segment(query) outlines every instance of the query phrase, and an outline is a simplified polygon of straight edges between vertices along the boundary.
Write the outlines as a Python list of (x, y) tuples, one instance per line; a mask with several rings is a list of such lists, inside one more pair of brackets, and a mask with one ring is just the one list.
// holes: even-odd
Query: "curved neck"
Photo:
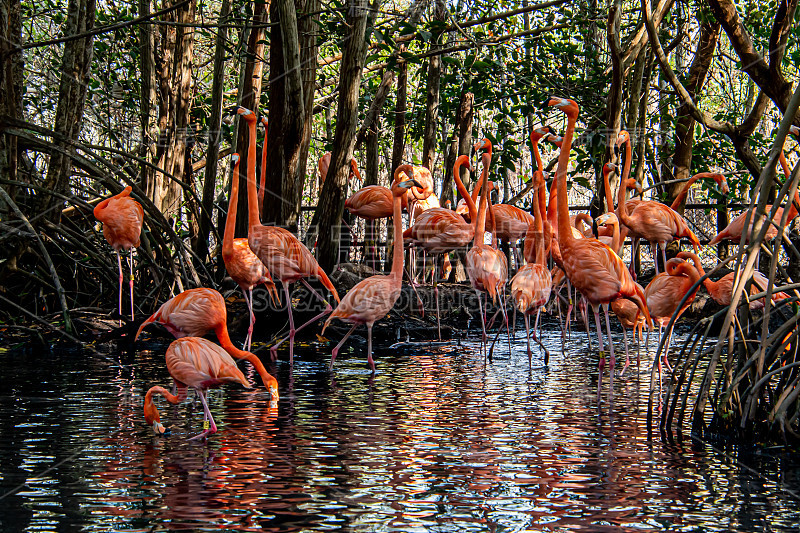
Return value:
[(268, 373), (258, 357), (250, 352), (242, 350), (237, 347), (232, 343), (225, 325), (221, 325), (215, 328), (215, 333), (218, 339), (220, 345), (232, 358), (249, 361), (258, 373), (264, 385), (272, 390), (273, 385), (277, 391), (277, 382), (275, 378)]
[(541, 156), (540, 151), (538, 146), (539, 138), (534, 139), (533, 133), (531, 134), (532, 140), (531, 138), (532, 146), (532, 151), (534, 156), (537, 169), (540, 172), (544, 170)]
[[(488, 172), (488, 166), (485, 166), (478, 181), (475, 186), (471, 195), (473, 202), (477, 202), (478, 192), (483, 189), (483, 185), (486, 180)], [(488, 154), (489, 160), (491, 162), (492, 152), (492, 147), (490, 144), (484, 154)]]
[(223, 254), (232, 252), (238, 208), (239, 190), (239, 173), (240, 159), (237, 159), (233, 169), (230, 194), (227, 217), (224, 232), (222, 247)]
[(460, 171), (463, 161), (459, 158), (456, 162), (454, 169), (453, 178), (459, 193), (464, 199), (467, 205), (470, 218), (470, 220), (475, 221), (478, 215), (476, 206), (474, 201), (467, 189), (464, 185), (460, 177)]
[(574, 240), (570, 227), (567, 192), (566, 185), (566, 177), (570, 154), (572, 140), (577, 116), (570, 113), (567, 114), (567, 127), (563, 139), (561, 149), (559, 155), (555, 181), (557, 181), (557, 215), (558, 241), (563, 253), (563, 249), (565, 244)]
[[(532, 257), (525, 256), (526, 261), (532, 262), (536, 264), (545, 265), (545, 249), (543, 225), (542, 214), (541, 207), (537, 201), (533, 201), (533, 207), (534, 223), (529, 228), (526, 238), (526, 243), (532, 227), (533, 230), (532, 240), (533, 248), (533, 252)], [(541, 179), (537, 189), (537, 194), (541, 197), (540, 191), (544, 188), (544, 183)]]
[[(479, 207), (476, 219), (473, 220), (474, 228), (474, 236), (473, 245), (476, 246), (480, 244), (484, 244), (485, 229), (487, 206), (488, 208), (488, 180), (483, 180)], [(486, 169), (484, 166), (484, 174)], [(493, 241), (494, 239), (494, 232), (493, 234)]]
[(550, 190), (546, 215), (547, 220), (550, 222), (552, 228), (558, 231), (557, 220), (557, 211), (558, 199), (557, 197), (558, 181), (555, 177), (552, 181)]
[(700, 179), (712, 178), (712, 175), (705, 173), (699, 173), (691, 177), (685, 184), (671, 205), (671, 209), (676, 210), (682, 205), (685, 200), (689, 190), (694, 183)]
[[(788, 215), (787, 221), (791, 221), (798, 213), (798, 209), (795, 205), (800, 205), (800, 186), (798, 186), (795, 191), (794, 200), (791, 204)], [(791, 171), (783, 151), (780, 152), (779, 159), (782, 167), (786, 178), (788, 181), (791, 177)]]
[(625, 182), (629, 178), (631, 169), (632, 159), (632, 148), (631, 143), (629, 135), (625, 141), (625, 161), (623, 171), (621, 178), (621, 182)]
[(260, 175), (258, 194), (258, 201), (259, 213), (263, 212), (263, 200), (265, 192), (266, 163), (267, 153), (267, 145), (268, 125), (264, 124), (265, 131), (264, 142), (262, 148), (262, 153)]
[(621, 249), (619, 224), (618, 219), (610, 222), (612, 226), (612, 241), (610, 246), (613, 251), (619, 255)]
[(256, 161), (255, 144), (256, 126), (255, 121), (248, 121), (248, 127), (250, 138), (247, 162), (247, 191), (248, 203), (249, 225), (249, 231), (251, 231), (256, 227), (261, 225), (256, 187), (255, 174), (255, 165)]
[(160, 415), (153, 401), (153, 395), (158, 394), (162, 395), (168, 401), (173, 404), (177, 404), (179, 402), (179, 398), (160, 386), (153, 386), (146, 392), (144, 403), (144, 410), (146, 422), (151, 425), (154, 422), (160, 422)]
[(604, 169), (602, 170), (603, 176), (603, 181), (605, 196), (607, 206), (607, 213), (615, 213), (613, 198), (610, 185), (609, 176), (609, 172)]
[(621, 223), (627, 226), (630, 226), (630, 218), (627, 212), (626, 207), (626, 199), (628, 186), (627, 185), (627, 180), (621, 180), (618, 195), (618, 203), (616, 211), (616, 214), (620, 222)]
[(393, 217), (393, 238), (394, 238), (392, 255), (391, 275), (397, 278), (399, 282), (402, 278), (404, 257), (403, 244), (402, 211), (402, 196), (393, 195), (392, 201)]

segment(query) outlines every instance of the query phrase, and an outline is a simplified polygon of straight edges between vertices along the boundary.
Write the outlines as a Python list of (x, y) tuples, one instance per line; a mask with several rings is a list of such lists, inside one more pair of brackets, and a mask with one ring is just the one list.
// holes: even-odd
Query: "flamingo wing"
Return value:
[(401, 286), (399, 278), (391, 275), (377, 275), (363, 280), (354, 286), (344, 297), (326, 321), (326, 326), (334, 318), (357, 323), (372, 323), (386, 316), (394, 306), (401, 294)]
[(168, 347), (166, 354), (166, 361), (168, 370), (173, 377), (182, 383), (197, 389), (203, 389), (227, 382), (237, 382), (248, 388), (252, 386), (236, 365), (234, 360), (219, 346), (205, 339), (196, 337), (186, 337), (175, 341)]

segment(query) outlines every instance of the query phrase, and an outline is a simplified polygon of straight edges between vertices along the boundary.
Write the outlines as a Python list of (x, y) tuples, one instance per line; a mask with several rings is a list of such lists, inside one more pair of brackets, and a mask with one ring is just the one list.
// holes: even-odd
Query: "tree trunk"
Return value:
[[(264, 65), (264, 57), (265, 51), (263, 26), (267, 21), (269, 4), (262, 2), (253, 2), (252, 27), (249, 32), (243, 68), (243, 76), (241, 89), (239, 95), (239, 105), (258, 114), (260, 105)], [(232, 179), (239, 179), (238, 213), (248, 213), (247, 188), (247, 164), (240, 164), (238, 176), (232, 176)], [(236, 151), (240, 156), (242, 161), (247, 161), (249, 149), (249, 135), (246, 121), (239, 119), (237, 125)], [(248, 220), (247, 216), (237, 216), (234, 238), (247, 236)]]
[[(21, 43), (21, 9), (20, 0), (0, 1), (0, 94), (5, 95), (0, 101), (0, 113), (15, 119), (22, 119), (23, 63), (24, 57), (22, 53), (12, 53), (13, 47)], [(0, 176), (12, 181), (17, 181), (18, 152), (17, 154), (17, 137), (0, 133)], [(10, 208), (0, 199), (0, 219), (8, 220), (7, 215)], [(12, 185), (4, 185), (12, 201), (15, 199), (16, 187)]]
[[(604, 161), (613, 162), (616, 158), (614, 151), (616, 144), (616, 138), (621, 128), (622, 95), (624, 82), (620, 45), (619, 30), (620, 22), (621, 0), (616, 0), (610, 5), (607, 23), (607, 36), (612, 69), (611, 85), (607, 99), (606, 132), (606, 151)], [(592, 202), (592, 215), (596, 216), (613, 208), (613, 205), (602, 209), (606, 195), (601, 171), (596, 173), (596, 194)], [(616, 173), (609, 185), (613, 190), (618, 180)]]
[(214, 197), (217, 179), (217, 166), (221, 136), (221, 121), (225, 72), (225, 47), (227, 39), (227, 29), (224, 25), (228, 23), (230, 8), (230, 0), (223, 0), (220, 10), (219, 21), (221, 25), (216, 35), (211, 94), (211, 113), (208, 123), (208, 149), (205, 168), (202, 195), (202, 202), (203, 210), (200, 222), (196, 247), (194, 251), (201, 260), (205, 259), (208, 253), (208, 244), (211, 228), (213, 224), (212, 218), (213, 214)]
[(145, 183), (147, 195), (166, 218), (174, 216), (178, 213), (181, 201), (181, 187), (171, 179), (170, 175), (180, 178), (183, 174), (188, 128), (190, 118), (192, 99), (191, 85), (194, 38), (193, 26), (196, 11), (196, 0), (191, 3), (164, 16), (168, 21), (177, 22), (179, 26), (161, 26), (160, 47), (157, 52), (159, 99), (159, 117), (158, 121), (159, 137), (156, 154), (157, 160), (156, 165), (164, 173), (156, 173), (152, 180)]
[(358, 98), (366, 48), (365, 33), (368, 13), (365, 0), (352, 0), (346, 15), (346, 24), (350, 28), (343, 53), (340, 73), (340, 91), (334, 142), (328, 175), (320, 195), (321, 200), (314, 218), (318, 219), (317, 227), (326, 229), (318, 233), (318, 262), (324, 270), (331, 271), (337, 263), (340, 237), (339, 233), (350, 169), (350, 161), (353, 156), (356, 128), (358, 117)]
[[(157, 30), (157, 26), (149, 24), (140, 24), (138, 28), (141, 78), (140, 109), (140, 124), (142, 137), (138, 155), (147, 162), (153, 162), (157, 160), (157, 142), (159, 138), (159, 126), (158, 115), (153, 109), (158, 97), (156, 90), (157, 86), (155, 58), (154, 54), (160, 34)], [(155, 180), (155, 169), (143, 162), (140, 165), (140, 186), (146, 191)], [(148, 15), (151, 11), (151, 0), (139, 0), (139, 12), (140, 16)]]
[[(697, 18), (705, 21), (701, 25), (696, 52), (689, 70), (688, 78), (685, 85), (687, 90), (695, 101), (705, 82), (706, 76), (714, 56), (721, 24), (709, 16)], [(691, 168), (695, 121), (686, 106), (682, 104), (678, 109), (678, 117), (675, 129), (675, 150), (673, 158), (673, 171), (675, 179), (689, 179)], [(676, 183), (669, 187), (669, 198), (674, 199), (685, 185), (684, 183)], [(681, 214), (684, 210), (685, 202), (677, 209)]]
[[(74, 153), (74, 148), (67, 142), (77, 140), (80, 132), (86, 98), (88, 77), (93, 53), (92, 42), (94, 38), (90, 36), (65, 43), (61, 66), (61, 76), (54, 131), (67, 141), (56, 140), (56, 145), (69, 153)], [(65, 35), (73, 35), (83, 33), (94, 28), (96, 6), (94, 0), (70, 0), (66, 25)], [(67, 192), (72, 164), (71, 158), (64, 154), (52, 151), (44, 186), (47, 190), (62, 194)], [(40, 193), (36, 214), (44, 214), (47, 219), (56, 223), (60, 221), (61, 208), (63, 200), (45, 193)]]
[(359, 149), (360, 145), (376, 130), (375, 124), (379, 119), (381, 110), (385, 102), (395, 77), (393, 71), (386, 71), (382, 76), (382, 78), (369, 109), (360, 127), (356, 136), (355, 149)]
[[(392, 164), (389, 170), (390, 181), (391, 180), (395, 169), (402, 164), (405, 145), (405, 129), (407, 105), (407, 62), (400, 62), (398, 69), (397, 92), (394, 119), (392, 159)], [(401, 52), (405, 50), (405, 47), (401, 47)]]
[[(440, 96), (440, 83), (442, 68), (441, 55), (434, 55), (429, 58), (428, 70), (426, 103), (425, 126), (423, 137), (422, 165), (433, 172), (433, 164), (436, 147), (436, 137), (438, 112)], [(436, 0), (434, 11), (434, 20), (440, 23), (443, 28), (447, 15), (446, 4), (444, 0)], [(441, 42), (441, 31), (434, 38), (431, 47), (432, 51), (440, 50), (443, 46)]]
[[(473, 110), (474, 94), (469, 92), (462, 92), (457, 115), (459, 131), (458, 155), (470, 155), (472, 147), (472, 135), (473, 119), (474, 115)], [(469, 191), (473, 187), (469, 179), (469, 171), (463, 167), (461, 169), (461, 180), (467, 187)]]

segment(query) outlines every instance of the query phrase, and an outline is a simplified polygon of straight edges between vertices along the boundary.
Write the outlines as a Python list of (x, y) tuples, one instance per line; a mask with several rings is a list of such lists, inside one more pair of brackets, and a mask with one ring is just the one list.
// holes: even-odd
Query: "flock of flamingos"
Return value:
[[(682, 216), (675, 211), (696, 179), (713, 179), (724, 193), (729, 192), (723, 174), (703, 173), (691, 177), (672, 207), (653, 201), (626, 198), (629, 189), (642, 190), (634, 178), (630, 180), (631, 150), (628, 132), (621, 131), (616, 142), (627, 150), (615, 209), (607, 177), (618, 168), (609, 162), (603, 169), (608, 212), (596, 220), (599, 236), (578, 228), (591, 219), (587, 214), (569, 217), (566, 180), (570, 150), (579, 108), (573, 100), (551, 97), (544, 104), (564, 112), (568, 123), (562, 138), (546, 125), (530, 133), (537, 169), (534, 173), (532, 215), (508, 204), (489, 205), (491, 182), (487, 179), (492, 144), (485, 138), (474, 147), (482, 150), (483, 173), (471, 194), (460, 179), (461, 167), (469, 168), (469, 157), (461, 155), (456, 162), (453, 174), (462, 202), (456, 210), (438, 206), (429, 170), (406, 164), (395, 169), (392, 187), (368, 186), (356, 192), (344, 205), (352, 213), (369, 221), (393, 217), (393, 251), (389, 275), (374, 275), (359, 282), (342, 299), (309, 250), (290, 232), (279, 227), (261, 225), (259, 209), (264, 191), (264, 166), (262, 158), (261, 189), (256, 188), (256, 130), (259, 117), (252, 111), (238, 106), (235, 113), (249, 125), (249, 146), (246, 170), (249, 226), (248, 237), (234, 239), (239, 180), (234, 178), (221, 251), (228, 274), (242, 289), (251, 317), (243, 351), (233, 344), (226, 328), (226, 307), (221, 293), (207, 287), (187, 290), (172, 298), (140, 326), (136, 338), (147, 324), (158, 322), (177, 338), (166, 350), (166, 365), (174, 381), (172, 393), (157, 385), (147, 391), (144, 403), (145, 420), (158, 435), (166, 433), (152, 396), (159, 394), (174, 405), (186, 397), (186, 387), (195, 389), (204, 409), (204, 431), (191, 439), (202, 439), (217, 431), (204, 391), (232, 381), (252, 388), (233, 359), (249, 360), (269, 390), (272, 403), (278, 400), (278, 383), (250, 350), (253, 330), (252, 290), (264, 283), (273, 299), (277, 298), (276, 279), (282, 283), (289, 316), (289, 335), (270, 348), (273, 361), (281, 344), (288, 339), (291, 363), (296, 333), (329, 313), (324, 328), (335, 318), (353, 325), (332, 351), (331, 366), (344, 342), (358, 325), (366, 325), (368, 336), (367, 359), (373, 372), (372, 326), (391, 311), (401, 292), (405, 242), (435, 257), (472, 244), (466, 256), (466, 271), (478, 298), (483, 328), (482, 349), (486, 350), (486, 318), (481, 296), (503, 299), (508, 281), (507, 256), (497, 249), (497, 241), (515, 242), (524, 237), (524, 263), (511, 280), (510, 292), (514, 307), (524, 315), (530, 364), (530, 337), (541, 344), (536, 335), (540, 311), (554, 292), (573, 286), (594, 313), (600, 353), (599, 369), (601, 382), (605, 360), (599, 309), (605, 314), (612, 380), (615, 364), (608, 309), (610, 305), (624, 328), (638, 330), (658, 324), (659, 334), (672, 315), (682, 313), (695, 298), (692, 293), (678, 310), (680, 301), (704, 273), (698, 255), (700, 243)], [(119, 306), (121, 314), (123, 273), (120, 251), (138, 247), (143, 218), (142, 207), (130, 197), (130, 186), (120, 193), (99, 203), (93, 211), (106, 238), (117, 253), (119, 269)], [(636, 244), (640, 238), (651, 244), (657, 276), (643, 289), (620, 257), (627, 237)], [(326, 306), (318, 316), (295, 328), (289, 286), (299, 280)], [(548, 197), (538, 142), (543, 139), (560, 147), (556, 174)], [(735, 272), (715, 282), (707, 278), (703, 284), (713, 299), (723, 305), (730, 304)], [(746, 211), (713, 239), (711, 245), (726, 239), (735, 243), (748, 238), (753, 226), (745, 228)], [(665, 249), (671, 241), (687, 238), (695, 249), (667, 261)], [(318, 279), (338, 303), (335, 310), (307, 281), (310, 276)], [(402, 209), (411, 211), (413, 225), (403, 232)], [(754, 292), (766, 288), (766, 279), (756, 271)], [(130, 262), (131, 313), (133, 319), (133, 266)], [(201, 337), (213, 330), (220, 345)], [(239, 156), (233, 153), (234, 176), (238, 176)], [(658, 273), (658, 248), (663, 258), (664, 272)], [(791, 204), (788, 221), (798, 215), (795, 203)], [(782, 153), (780, 160), (787, 178), (790, 170)], [(320, 160), (321, 179), (330, 161)], [(535, 313), (537, 322), (531, 335), (529, 319)], [(629, 364), (627, 336), (625, 332), (626, 361), (623, 373)], [(774, 238), (779, 231), (773, 225), (767, 238)], [(485, 242), (485, 232), (492, 231), (491, 245)], [(503, 300), (499, 306), (509, 327)], [(552, 271), (547, 267), (548, 257), (556, 264)], [(800, 139), (800, 131), (794, 126), (791, 133)], [(350, 176), (359, 174), (354, 162)], [(438, 276), (434, 262), (434, 286)]]

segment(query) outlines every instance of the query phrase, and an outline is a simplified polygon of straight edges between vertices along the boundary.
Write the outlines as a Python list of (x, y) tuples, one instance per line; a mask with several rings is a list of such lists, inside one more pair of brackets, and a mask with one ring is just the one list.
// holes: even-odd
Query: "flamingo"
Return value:
[[(482, 188), (480, 200), (480, 207), (474, 222), (474, 235), (473, 246), (466, 254), (466, 270), (472, 286), (477, 295), (482, 324), (482, 347), (485, 355), (487, 338), (486, 331), (486, 322), (481, 300), (481, 293), (484, 292), (491, 296), (493, 302), (497, 303), (497, 295), (503, 293), (508, 279), (508, 264), (505, 255), (494, 247), (484, 244), (487, 211), (492, 213), (488, 200), (490, 189), (489, 180), (485, 179), (482, 183)], [(488, 151), (482, 157), (485, 173), (491, 161)], [(508, 320), (506, 316), (504, 302), (501, 301), (501, 310), (508, 330)], [(492, 239), (493, 246), (496, 242), (496, 234), (493, 232)]]
[[(319, 178), (319, 186), (321, 188), (325, 181), (331, 160), (331, 152), (326, 152), (320, 158), (318, 162)], [(359, 182), (363, 182), (355, 159), (353, 158), (350, 163), (350, 173), (348, 179), (348, 181), (354, 178)]]
[(368, 362), (373, 374), (376, 369), (372, 354), (372, 330), (374, 322), (386, 316), (394, 306), (402, 290), (403, 257), (402, 228), (402, 199), (409, 187), (421, 185), (414, 180), (399, 182), (397, 178), (401, 167), (395, 173), (395, 181), (392, 186), (394, 238), (392, 264), (390, 274), (372, 276), (361, 281), (348, 292), (324, 323), (322, 334), (334, 318), (353, 323), (352, 327), (332, 351), (330, 367), (332, 369), (336, 357), (342, 345), (358, 325), (365, 324), (368, 332)]
[[(629, 186), (642, 187), (634, 180), (628, 179), (623, 182), (626, 186), (620, 186), (616, 213), (621, 223), (627, 227), (632, 236), (645, 239), (650, 243), (656, 272), (658, 274), (657, 247), (661, 248), (664, 263), (666, 263), (666, 248), (668, 243), (682, 237), (689, 238), (696, 253), (699, 251), (699, 239), (689, 228), (685, 218), (668, 206), (654, 201), (640, 201), (634, 210), (628, 211), (626, 204), (626, 193)], [(621, 144), (630, 138), (628, 132), (623, 130), (618, 136), (617, 145)], [(629, 174), (631, 161), (629, 156), (625, 163), (624, 176)]]
[[(709, 278), (703, 279), (703, 285), (713, 300), (718, 304), (724, 306), (729, 306), (732, 301), (732, 294), (736, 281), (736, 272), (730, 272), (715, 282)], [(752, 275), (753, 281), (750, 290), (751, 295), (767, 291), (769, 279), (758, 270), (754, 270)], [(692, 252), (679, 252), (678, 257), (687, 260), (691, 259), (701, 278), (706, 275), (699, 257)], [(764, 308), (764, 297), (758, 300), (750, 301), (749, 308), (753, 310)], [(775, 301), (787, 298), (790, 296), (783, 292), (779, 292), (772, 295), (772, 300)]]
[(557, 182), (557, 205), (558, 243), (561, 255), (562, 267), (567, 277), (590, 305), (594, 312), (600, 351), (598, 390), (599, 394), (604, 364), (603, 344), (598, 307), (602, 306), (605, 314), (611, 362), (611, 376), (612, 382), (615, 360), (608, 313), (608, 304), (618, 298), (625, 298), (634, 302), (650, 322), (650, 316), (644, 301), (644, 295), (640, 288), (636, 285), (621, 259), (610, 247), (594, 239), (579, 239), (574, 237), (570, 228), (566, 184), (566, 176), (572, 139), (579, 111), (578, 105), (572, 100), (550, 97), (544, 105), (557, 107), (567, 115), (567, 126), (559, 156), (556, 178)]
[[(468, 223), (455, 211), (442, 207), (425, 210), (403, 234), (403, 239), (409, 239), (413, 244), (421, 247), (428, 253), (436, 255), (449, 252), (467, 245), (474, 237), (474, 226)], [(465, 165), (469, 170), (469, 156), (463, 155), (458, 157), (454, 165), (454, 179), (457, 189), (463, 198), (467, 199), (467, 203), (472, 221), (476, 220), (477, 211), (470, 195), (460, 178), (460, 168)], [(434, 291), (437, 307), (437, 327), (440, 333), (440, 315), (438, 293), (438, 284), (434, 282)], [(395, 176), (399, 170), (404, 167), (398, 167)]]
[(238, 349), (231, 341), (227, 327), (227, 312), (224, 299), (218, 291), (208, 288), (196, 288), (184, 291), (166, 302), (152, 315), (140, 325), (134, 338), (134, 343), (145, 327), (153, 323), (159, 323), (169, 331), (175, 338), (194, 337), (201, 337), (213, 330), (223, 349), (232, 357), (248, 361), (252, 364), (273, 396), (277, 397), (277, 380), (268, 373), (258, 357), (249, 351)]
[(701, 179), (710, 179), (714, 181), (720, 189), (721, 193), (725, 195), (729, 194), (729, 189), (726, 178), (723, 174), (715, 172), (702, 172), (694, 175), (687, 181), (671, 205), (671, 209), (676, 210), (682, 205), (692, 185), (697, 181)]
[[(545, 356), (544, 364), (549, 365), (549, 352), (539, 340), (536, 334), (541, 309), (548, 301), (552, 286), (552, 276), (546, 266), (543, 215), (540, 206), (539, 198), (535, 197), (532, 202), (534, 224), (530, 226), (525, 238), (525, 259), (527, 263), (516, 273), (511, 282), (511, 293), (517, 309), (522, 313), (525, 321), (528, 358), (530, 368), (532, 356), (530, 346), (530, 334), (529, 316), (535, 312), (537, 317), (534, 326), (534, 339), (543, 348)], [(540, 170), (534, 173), (536, 195), (545, 188), (544, 178)]]
[[(739, 243), (744, 235), (745, 242), (749, 241), (755, 221), (754, 211), (750, 218), (749, 226), (745, 232), (745, 222), (749, 212), (751, 212), (746, 210), (735, 218), (730, 224), (716, 235), (708, 244), (713, 245), (725, 240), (729, 240), (734, 243)], [(769, 241), (775, 238), (778, 234), (778, 227), (782, 219), (784, 208), (778, 206), (774, 218), (769, 222), (770, 226), (767, 230), (764, 239), (765, 241)], [(791, 204), (787, 217), (787, 224), (797, 216), (798, 212), (797, 205), (800, 204), (800, 195), (797, 188), (795, 191), (794, 200)], [(790, 179), (791, 173), (783, 151), (779, 157), (786, 179)], [(772, 210), (772, 205), (767, 205), (764, 212), (768, 213)], [(794, 126), (791, 127), (796, 131), (800, 131)]]
[[(632, 302), (622, 298), (612, 301), (610, 305), (612, 310), (619, 320), (623, 327), (623, 331), (626, 357), (626, 361), (620, 375), (623, 375), (630, 363), (629, 347), (627, 337), (627, 329), (631, 329), (634, 339), (638, 328), (639, 341), (641, 341), (641, 331), (644, 326), (645, 318), (641, 314), (638, 307)], [(611, 226), (612, 234), (610, 237), (600, 235), (597, 239), (606, 244), (619, 255), (619, 251), (622, 246), (618, 218), (613, 212), (609, 212), (602, 215), (596, 219), (596, 224), (600, 227), (604, 227)], [(637, 363), (638, 357), (639, 346), (637, 342)], [(637, 284), (638, 288), (643, 291), (645, 290), (641, 286)]]
[(242, 290), (248, 309), (250, 318), (247, 336), (244, 345), (245, 350), (250, 350), (255, 319), (253, 308), (253, 288), (258, 285), (264, 283), (273, 301), (276, 302), (277, 290), (267, 269), (250, 248), (246, 238), (234, 238), (238, 205), (239, 181), (239, 170), (240, 158), (239, 154), (232, 154), (234, 166), (228, 210), (222, 245), (222, 256), (227, 272)]
[[(338, 293), (326, 274), (313, 257), (310, 251), (291, 233), (283, 228), (262, 225), (259, 216), (255, 176), (255, 140), (256, 114), (239, 112), (248, 124), (250, 135), (250, 147), (248, 151), (247, 171), (248, 221), (248, 242), (251, 249), (266, 267), (273, 277), (281, 281), (286, 298), (290, 329), (289, 334), (270, 348), (273, 359), (277, 358), (277, 348), (288, 339), (290, 346), (290, 365), (293, 364), (294, 339), (297, 332), (332, 311), (332, 306), (303, 278), (315, 276), (331, 293), (338, 304), (339, 300)], [(301, 282), (321, 301), (327, 305), (323, 311), (298, 328), (294, 326), (289, 285), (297, 281)]]
[[(196, 337), (183, 337), (172, 342), (166, 352), (166, 362), (168, 371), (175, 381), (196, 390), (204, 408), (204, 431), (188, 440), (195, 440), (216, 433), (217, 427), (208, 406), (205, 393), (209, 388), (217, 388), (226, 383), (239, 383), (249, 390), (252, 386), (239, 369), (232, 358), (219, 346), (205, 339)], [(153, 386), (145, 393), (144, 412), (146, 423), (151, 426), (157, 435), (163, 435), (166, 431), (160, 420), (160, 416), (153, 400), (154, 394), (160, 394), (172, 404), (178, 404), (179, 398), (160, 386)], [(277, 390), (271, 401), (277, 401)]]
[[(676, 321), (693, 301), (699, 286), (687, 297), (682, 307), (678, 307), (683, 298), (700, 277), (698, 270), (691, 264), (680, 258), (673, 258), (666, 263), (665, 272), (656, 275), (647, 286), (644, 291), (648, 310), (650, 311), (653, 322), (659, 326), (659, 343), (661, 338), (663, 326), (668, 324), (674, 314)], [(671, 370), (667, 356), (672, 336), (672, 330), (670, 330), (663, 358), (669, 370)], [(659, 391), (661, 388), (661, 359), (658, 363), (659, 381)]]
[(102, 201), (94, 208), (93, 213), (96, 219), (103, 223), (103, 235), (115, 251), (118, 260), (119, 280), (118, 314), (121, 316), (123, 272), (120, 254), (120, 250), (130, 251), (130, 276), (129, 280), (131, 308), (131, 321), (134, 317), (133, 290), (134, 285), (133, 264), (133, 248), (140, 246), (140, 237), (143, 221), (143, 209), (139, 203), (130, 197), (132, 187), (127, 186), (123, 191)]

